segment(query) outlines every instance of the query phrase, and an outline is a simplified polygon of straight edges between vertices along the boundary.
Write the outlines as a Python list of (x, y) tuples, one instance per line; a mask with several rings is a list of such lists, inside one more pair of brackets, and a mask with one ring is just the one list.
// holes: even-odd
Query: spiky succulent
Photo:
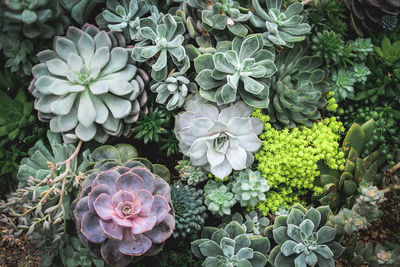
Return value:
[(324, 96), (329, 90), (329, 84), (325, 81), (326, 77), (326, 72), (319, 68), (322, 63), (322, 59), (320, 55), (309, 56), (305, 55), (308, 47), (308, 39), (303, 42), (298, 44), (292, 49), (286, 49), (277, 56), (275, 63), (278, 69), (276, 73), (272, 78), (272, 87), (269, 98), (271, 102), (268, 108), (268, 113), (270, 117), (270, 121), (277, 127), (286, 126), (292, 128), (297, 125), (301, 125), (312, 126), (312, 121), (320, 119), (321, 115), (319, 109), (323, 109), (327, 105), (327, 101)]
[(160, 106), (151, 105), (149, 108), (147, 113), (141, 112), (140, 116), (136, 124), (136, 125), (132, 131), (136, 133), (135, 138), (141, 140), (146, 144), (150, 141), (159, 143), (161, 141), (161, 137), (168, 132), (166, 129), (170, 120), (173, 117), (168, 115)]
[(362, 1), (354, 0), (345, 0), (346, 7), (351, 11), (350, 18), (350, 23), (355, 32), (360, 36), (363, 37), (367, 36), (369, 31), (376, 30), (381, 21), (382, 17), (385, 15), (398, 16), (400, 12), (400, 2), (396, 0), (366, 0)]
[(305, 39), (305, 35), (311, 31), (311, 26), (306, 23), (307, 19), (307, 15), (303, 11), (303, 5), (297, 2), (290, 5), (285, 11), (281, 10), (282, 6), (282, 0), (265, 0), (267, 11), (262, 7), (258, 0), (252, 0), (253, 8), (254, 6), (255, 14), (249, 11), (249, 19), (254, 27), (266, 30), (263, 34), (264, 45), (270, 45), (274, 44), (280, 46), (293, 47), (294, 43)]
[(270, 78), (277, 70), (274, 61), (274, 52), (263, 48), (262, 36), (259, 33), (254, 35), (250, 35), (245, 38), (237, 37), (225, 47), (220, 49), (214, 54), (205, 54), (196, 58), (194, 62), (196, 70), (198, 74), (195, 80), (199, 84), (201, 96), (220, 105), (234, 102), (238, 96), (251, 106), (261, 108), (267, 108), (269, 103), (270, 83)]
[(94, 9), (95, 9), (101, 4), (105, 3), (107, 1), (105, 0), (89, 0), (91, 1), (85, 0), (59, 0), (64, 8), (68, 11), (70, 12), (70, 16), (77, 22), (81, 25), (82, 25), (87, 22), (89, 17)]
[(361, 194), (356, 200), (357, 203), (354, 205), (353, 209), (361, 215), (365, 217), (370, 221), (374, 222), (379, 220), (379, 219), (383, 214), (383, 212), (379, 210), (380, 204), (386, 200), (384, 193), (380, 191), (376, 186), (370, 186), (361, 188)]
[(218, 226), (218, 228), (223, 228), (232, 221), (235, 221), (239, 223), (246, 230), (246, 234), (249, 236), (256, 235), (265, 235), (265, 231), (270, 222), (268, 218), (264, 217), (260, 217), (256, 211), (252, 210), (243, 217), (240, 213), (236, 212), (231, 216), (224, 216), (222, 219), (223, 223)]
[(153, 84), (150, 88), (151, 91), (157, 94), (156, 102), (160, 104), (165, 104), (167, 109), (170, 110), (176, 109), (182, 107), (185, 101), (186, 96), (190, 93), (197, 93), (197, 87), (195, 83), (190, 81), (186, 76), (179, 73), (174, 73), (163, 81)]
[(189, 235), (195, 233), (199, 232), (203, 227), (207, 216), (207, 209), (203, 202), (202, 195), (203, 191), (187, 185), (183, 185), (180, 181), (171, 186), (171, 200), (174, 207), (175, 214), (176, 228), (174, 235), (175, 238), (180, 237), (184, 238)]
[(152, 78), (158, 82), (164, 80), (173, 67), (178, 67), (181, 74), (185, 73), (190, 66), (190, 62), (183, 45), (185, 38), (182, 36), (185, 32), (185, 26), (182, 21), (175, 21), (172, 15), (168, 14), (163, 16), (159, 23), (150, 18), (146, 18), (140, 19), (140, 34), (145, 39), (141, 42), (136, 44), (132, 52), (132, 57), (139, 62), (154, 60), (154, 64), (151, 65), (152, 70), (151, 74)]
[[(377, 172), (382, 166), (386, 159), (380, 150), (375, 150), (376, 142), (372, 140), (372, 146), (368, 144), (371, 140), (373, 130), (377, 127), (373, 119), (372, 119), (360, 126), (355, 122), (349, 129), (344, 139), (343, 144), (346, 162), (345, 167), (343, 171), (334, 171), (328, 168), (321, 163), (319, 166), (320, 174), (320, 180), (324, 193), (320, 200), (321, 204), (328, 205), (336, 212), (344, 206), (350, 209), (353, 207), (357, 194), (357, 188), (362, 181), (369, 183), (375, 182), (379, 183), (384, 175)], [(361, 157), (366, 150), (368, 152), (366, 157)]]
[(202, 19), (204, 27), (207, 31), (214, 30), (212, 29), (221, 31), (227, 29), (235, 35), (244, 37), (248, 34), (248, 30), (242, 23), (248, 20), (249, 16), (246, 12), (242, 13), (244, 8), (240, 6), (239, 1), (229, 0), (210, 0), (207, 4), (206, 8), (202, 12)]
[(142, 70), (137, 68), (130, 60), (130, 50), (123, 46), (124, 40), (121, 34), (113, 34), (98, 30), (94, 25), (85, 25), (83, 30), (73, 27), (68, 28), (66, 37), (57, 37), (54, 41), (54, 50), (45, 50), (39, 53), (38, 57), (41, 63), (35, 66), (32, 70), (34, 77), (29, 89), (37, 99), (35, 107), (39, 112), (39, 119), (43, 121), (50, 121), (50, 130), (62, 134), (66, 142), (72, 142), (78, 139), (85, 141), (95, 140), (104, 143), (110, 135), (116, 136), (129, 135), (131, 126), (138, 118), (140, 109), (145, 105), (147, 98), (144, 88), (150, 77)]
[(32, 62), (34, 62), (33, 51), (34, 53), (34, 47), (32, 41), (28, 39), (21, 38), (20, 33), (13, 32), (6, 35), (0, 34), (1, 41), (2, 45), (2, 50), (7, 59), (5, 63), (4, 67), (9, 69), (13, 72), (16, 72), (22, 75), (30, 75), (32, 67)]
[(235, 193), (235, 197), (241, 205), (243, 207), (249, 206), (253, 208), (257, 206), (258, 202), (265, 201), (266, 198), (264, 193), (269, 190), (269, 186), (267, 180), (263, 177), (259, 171), (254, 171), (247, 169), (242, 171), (236, 172), (232, 175), (232, 192)]
[(291, 208), (288, 216), (277, 216), (273, 226), (269, 227), (269, 230), (272, 230), (274, 240), (278, 245), (270, 252), (269, 262), (275, 266), (314, 266), (318, 263), (318, 266), (336, 266), (333, 259), (340, 256), (344, 249), (335, 239), (336, 235), (335, 230), (331, 227), (325, 225), (330, 209), (326, 206), (315, 209), (314, 208), (306, 209), (298, 204)]
[(314, 36), (313, 35), (311, 48), (319, 55), (323, 57), (328, 64), (332, 61), (338, 64), (339, 58), (342, 52), (344, 46), (344, 42), (341, 36), (332, 30), (325, 30), (321, 32), (317, 32)]
[(186, 159), (178, 161), (178, 165), (174, 168), (179, 172), (179, 176), (181, 180), (186, 181), (188, 185), (196, 186), (197, 184), (207, 180), (207, 176), (206, 175), (200, 167), (197, 167), (193, 165), (190, 161), (191, 160), (184, 160)]
[(252, 153), (256, 152), (262, 144), (257, 136), (263, 129), (263, 125), (260, 120), (249, 117), (253, 109), (241, 101), (227, 108), (220, 107), (207, 103), (200, 99), (195, 97), (186, 103), (185, 111), (176, 116), (174, 132), (180, 142), (179, 146), (183, 154), (189, 157), (193, 165), (197, 166), (201, 166), (222, 180), (234, 170), (241, 170), (251, 166), (254, 159)]
[(142, 0), (107, 0), (107, 8), (103, 12), (96, 16), (96, 22), (99, 26), (103, 28), (107, 28), (112, 31), (118, 32), (122, 32), (126, 40), (131, 41), (131, 40), (140, 41), (140, 37), (138, 36), (136, 28), (139, 24), (139, 21), (141, 17), (150, 11), (150, 6), (153, 10), (156, 7), (149, 4)]
[(355, 211), (345, 208), (340, 210), (338, 214), (329, 216), (329, 220), (327, 224), (328, 225), (334, 228), (337, 234), (342, 235), (346, 234), (350, 236), (354, 233), (360, 230), (366, 230), (370, 225), (366, 218), (362, 216)]
[(0, 2), (0, 17), (5, 21), (3, 28), (6, 32), (22, 32), (25, 37), (32, 39), (36, 38), (45, 39), (49, 39), (56, 35), (62, 35), (70, 22), (69, 18), (64, 13), (59, 1), (45, 0), (9, 0)]
[(234, 266), (238, 267), (242, 266), (263, 267), (267, 262), (267, 254), (270, 248), (270, 243), (268, 238), (257, 235), (248, 236), (244, 227), (242, 227), (237, 221), (232, 221), (224, 228), (220, 229), (213, 227), (205, 227), (202, 232), (201, 238), (191, 243), (191, 249), (194, 255), (199, 258), (204, 259), (203, 266), (207, 267), (218, 266)]
[(220, 216), (229, 215), (231, 214), (231, 208), (236, 204), (236, 200), (234, 197), (234, 193), (230, 192), (229, 187), (222, 184), (217, 183), (211, 180), (206, 183), (207, 184), (204, 189), (204, 195), (205, 203), (207, 207), (211, 212)]
[[(164, 241), (171, 236), (175, 227), (174, 217), (170, 212), (171, 195), (169, 184), (155, 173), (161, 174), (151, 163), (142, 159), (131, 159), (123, 164), (105, 162), (96, 164), (87, 174), (80, 194), (74, 205), (74, 218), (77, 224), (78, 234), (81, 241), (95, 256), (100, 257), (110, 265), (119, 266), (125, 266), (138, 257), (144, 255), (154, 255), (162, 249)], [(102, 155), (102, 158), (107, 159), (109, 155)]]

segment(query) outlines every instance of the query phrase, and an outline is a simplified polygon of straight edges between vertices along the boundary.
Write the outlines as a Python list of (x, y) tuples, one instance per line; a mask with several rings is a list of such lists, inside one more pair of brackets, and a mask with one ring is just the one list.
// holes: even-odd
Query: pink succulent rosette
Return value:
[(101, 257), (109, 264), (115, 266), (126, 266), (137, 256), (150, 256), (159, 252), (165, 240), (171, 236), (175, 227), (174, 217), (170, 212), (170, 187), (163, 179), (153, 174), (146, 167), (135, 167), (131, 168), (118, 166), (109, 170), (98, 173), (91, 185), (82, 192), (74, 210), (74, 216), (77, 223), (78, 233), (81, 239), (95, 255)]

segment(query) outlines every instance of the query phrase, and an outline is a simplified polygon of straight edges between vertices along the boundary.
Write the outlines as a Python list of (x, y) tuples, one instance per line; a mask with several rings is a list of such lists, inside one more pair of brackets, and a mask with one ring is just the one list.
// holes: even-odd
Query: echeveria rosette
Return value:
[(171, 202), (169, 185), (160, 177), (152, 173), (139, 162), (131, 161), (122, 166), (118, 165), (102, 172), (101, 169), (107, 169), (107, 163), (96, 172), (91, 174), (87, 179), (93, 182), (82, 191), (75, 206), (74, 215), (77, 224), (78, 234), (81, 240), (91, 251), (95, 255), (104, 259), (108, 264), (116, 266), (126, 266), (137, 256), (152, 256), (160, 251), (165, 240), (171, 236), (175, 227), (174, 217), (170, 212), (171, 208), (169, 203)]
[(278, 245), (270, 252), (269, 262), (275, 266), (317, 266), (335, 267), (334, 259), (338, 257), (343, 253), (344, 249), (336, 240), (336, 234), (333, 228), (325, 225), (327, 221), (327, 217), (330, 212), (329, 206), (306, 209), (297, 203), (291, 209), (288, 215), (277, 216), (273, 226), (267, 228), (267, 232), (272, 230), (272, 234), (275, 241)]
[(328, 102), (324, 96), (329, 92), (329, 85), (326, 81), (326, 71), (320, 68), (322, 61), (322, 57), (318, 55), (308, 56), (306, 54), (308, 47), (308, 38), (305, 41), (298, 44), (292, 49), (287, 48), (282, 52), (278, 54), (275, 63), (278, 70), (272, 78), (272, 87), (269, 98), (271, 102), (268, 108), (268, 113), (271, 123), (276, 127), (288, 127), (292, 128), (298, 125), (304, 125), (308, 127), (312, 127), (312, 122), (321, 118), (320, 110), (326, 107)]
[[(245, 37), (249, 31), (242, 23), (247, 21), (249, 19), (249, 15), (246, 13), (241, 13), (244, 8), (240, 6), (239, 2), (232, 0), (212, 0), (207, 2), (206, 8), (202, 12), (202, 21), (204, 26), (207, 31), (217, 30), (221, 31), (227, 29), (236, 36), (240, 36)], [(190, 6), (190, 0), (189, 3)]]
[(191, 249), (194, 255), (199, 258), (204, 260), (202, 266), (208, 267), (223, 266), (250, 267), (264, 267), (267, 263), (267, 254), (270, 248), (270, 243), (268, 238), (258, 235), (246, 235), (246, 229), (236, 221), (232, 221), (223, 228), (207, 227), (204, 228), (201, 235), (201, 239), (196, 240), (191, 243)]
[(202, 167), (209, 171), (218, 178), (222, 179), (228, 175), (234, 170), (241, 170), (252, 165), (254, 159), (253, 154), (261, 147), (261, 142), (257, 136), (263, 131), (263, 125), (261, 121), (255, 118), (249, 118), (252, 112), (252, 108), (242, 101), (225, 108), (202, 102), (202, 100), (194, 98), (185, 105), (186, 111), (181, 113), (176, 116), (174, 131), (179, 141), (179, 146), (183, 154), (189, 157), (193, 165)]
[(204, 197), (205, 201), (204, 201), (210, 211), (214, 214), (218, 214), (219, 216), (230, 215), (231, 213), (231, 209), (237, 202), (232, 192), (230, 192), (229, 188), (223, 184), (216, 188), (214, 188), (215, 184), (212, 184), (213, 180), (210, 180), (205, 187)]
[(78, 24), (82, 25), (86, 23), (93, 10), (101, 4), (105, 4), (106, 0), (89, 0), (91, 1), (85, 0), (59, 0), (66, 11), (70, 12), (71, 19), (72, 17)]
[(29, 89), (36, 98), (35, 107), (39, 112), (39, 119), (43, 121), (50, 121), (50, 131), (62, 133), (66, 142), (72, 142), (78, 140), (89, 141), (93, 139), (103, 143), (107, 140), (109, 135), (118, 136), (130, 134), (131, 124), (137, 120), (140, 111), (147, 101), (147, 95), (144, 88), (149, 80), (148, 75), (142, 70), (137, 68), (130, 60), (130, 50), (117, 45), (124, 45), (124, 39), (121, 33), (106, 33), (91, 25), (85, 25), (83, 30), (73, 27), (69, 28), (65, 37), (56, 37), (54, 41), (54, 50), (45, 50), (39, 53), (38, 57), (41, 63), (33, 67), (32, 71), (34, 78)]
[(238, 95), (250, 106), (261, 108), (267, 108), (269, 103), (269, 98), (270, 78), (277, 70), (274, 61), (275, 56), (272, 50), (263, 49), (262, 35), (258, 34), (246, 36), (246, 38), (236, 37), (228, 47), (228, 51), (218, 51), (214, 54), (205, 54), (196, 58), (194, 62), (197, 74), (196, 81), (200, 87), (200, 95), (210, 101), (215, 102), (219, 105), (234, 102)]
[(38, 38), (43, 39), (49, 39), (57, 35), (62, 35), (70, 24), (70, 20), (64, 13), (59, 1), (47, 0), (9, 0), (0, 2), (0, 15), (4, 21), (3, 30), (7, 32), (22, 32), (25, 37), (32, 39)]
[(183, 45), (185, 38), (182, 36), (185, 32), (185, 26), (182, 21), (176, 21), (172, 15), (168, 14), (161, 18), (159, 24), (150, 18), (146, 18), (140, 19), (140, 34), (145, 39), (141, 42), (137, 43), (133, 49), (132, 56), (136, 61), (141, 62), (149, 61), (156, 56), (155, 63), (151, 65), (152, 70), (151, 75), (152, 78), (157, 81), (161, 81), (167, 78), (168, 72), (173, 68), (168, 66), (174, 66), (178, 67), (181, 73), (185, 73), (190, 66), (190, 62)]
[(268, 12), (266, 12), (260, 4), (258, 0), (252, 0), (255, 14), (250, 11), (249, 14), (249, 20), (254, 27), (264, 29), (267, 31), (262, 34), (265, 46), (274, 44), (280, 46), (293, 47), (294, 43), (305, 39), (305, 35), (311, 31), (311, 26), (306, 23), (307, 19), (307, 15), (303, 11), (303, 5), (298, 2), (291, 4), (284, 13), (281, 9), (282, 5), (282, 0), (265, 0), (266, 5)]
[(232, 176), (232, 191), (235, 195), (235, 197), (240, 203), (243, 208), (247, 206), (255, 208), (259, 202), (265, 201), (266, 197), (265, 194), (270, 188), (266, 178), (262, 177), (260, 171), (254, 171), (247, 169), (242, 171), (234, 173)]
[(140, 18), (144, 15), (150, 11), (150, 7), (156, 8), (149, 4), (144, 1), (138, 0), (107, 0), (107, 8), (103, 12), (96, 16), (96, 22), (99, 26), (103, 28), (107, 28), (112, 31), (118, 32), (122, 32), (125, 38), (129, 41), (131, 40), (140, 41), (136, 27), (139, 26), (139, 22)]
[(176, 109), (182, 107), (185, 101), (186, 97), (189, 93), (197, 93), (197, 85), (189, 80), (186, 76), (179, 73), (174, 73), (163, 81), (153, 84), (150, 88), (151, 92), (157, 93), (156, 102), (160, 104), (165, 104), (167, 109), (170, 110)]

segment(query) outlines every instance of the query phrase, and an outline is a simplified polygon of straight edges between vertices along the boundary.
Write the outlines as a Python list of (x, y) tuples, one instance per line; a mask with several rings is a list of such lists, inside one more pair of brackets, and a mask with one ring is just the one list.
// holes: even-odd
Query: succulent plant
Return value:
[[(349, 129), (344, 139), (343, 144), (346, 162), (345, 167), (343, 171), (334, 171), (328, 168), (322, 163), (319, 164), (320, 178), (320, 182), (323, 187), (324, 194), (320, 199), (321, 204), (330, 206), (332, 210), (337, 211), (344, 206), (351, 209), (355, 202), (357, 195), (357, 190), (358, 186), (362, 181), (371, 183), (374, 182), (379, 184), (383, 178), (383, 174), (378, 174), (378, 171), (382, 166), (386, 159), (380, 150), (375, 150), (376, 142), (372, 141), (372, 147), (370, 144), (372, 133), (376, 125), (373, 118), (360, 126), (355, 122)], [(368, 152), (366, 157), (362, 158), (363, 152)]]
[(186, 96), (190, 93), (197, 93), (197, 87), (195, 83), (190, 81), (187, 77), (179, 73), (175, 73), (169, 76), (163, 81), (153, 84), (150, 88), (151, 91), (157, 94), (156, 102), (160, 104), (166, 104), (166, 109), (171, 110), (176, 109), (182, 107), (185, 101)]
[(319, 109), (323, 108), (327, 105), (327, 101), (324, 96), (329, 90), (329, 84), (325, 81), (326, 77), (326, 72), (318, 67), (322, 65), (322, 57), (317, 55), (311, 56), (305, 56), (308, 46), (308, 39), (303, 42), (298, 44), (292, 49), (286, 49), (277, 56), (275, 63), (278, 70), (272, 78), (272, 87), (269, 98), (272, 101), (268, 108), (268, 114), (270, 117), (270, 122), (276, 127), (281, 127), (283, 126), (292, 128), (297, 125), (304, 125), (310, 127), (312, 126), (312, 121), (320, 119), (321, 115)]
[(232, 175), (232, 191), (235, 195), (236, 200), (240, 203), (242, 207), (248, 206), (253, 208), (257, 206), (258, 202), (265, 201), (265, 192), (269, 191), (269, 186), (267, 180), (263, 177), (259, 171), (253, 171), (248, 169), (236, 172)]
[(222, 184), (217, 183), (211, 180), (207, 182), (207, 183), (204, 189), (204, 195), (205, 203), (207, 207), (211, 212), (220, 216), (229, 215), (231, 214), (231, 208), (236, 204), (236, 200), (232, 192), (230, 192), (229, 187)]
[(262, 35), (258, 34), (250, 35), (245, 38), (237, 37), (233, 39), (232, 43), (226, 46), (223, 52), (220, 48), (215, 54), (205, 54), (196, 58), (194, 62), (197, 74), (196, 81), (200, 87), (200, 92), (201, 96), (212, 102), (217, 102), (218, 105), (230, 103), (235, 101), (238, 95), (249, 105), (255, 107), (264, 108), (268, 107), (269, 99), (270, 77), (275, 73), (277, 69), (274, 63), (274, 54), (272, 50), (263, 49)]
[(307, 19), (307, 15), (303, 11), (303, 5), (298, 2), (291, 4), (285, 11), (281, 10), (282, 4), (282, 0), (265, 0), (265, 4), (267, 9), (267, 13), (258, 0), (252, 0), (253, 8), (254, 6), (255, 14), (249, 11), (249, 19), (253, 26), (257, 28), (267, 29), (263, 34), (264, 45), (270, 45), (274, 44), (280, 46), (293, 47), (294, 43), (305, 39), (305, 35), (311, 31), (311, 26), (306, 23)]
[(202, 195), (203, 191), (187, 185), (184, 185), (179, 181), (171, 186), (171, 200), (174, 207), (175, 214), (176, 228), (175, 232), (173, 234), (175, 238), (182, 237), (184, 238), (189, 235), (195, 233), (199, 232), (203, 227), (207, 216), (207, 209), (203, 202)]
[(250, 16), (246, 13), (242, 13), (245, 8), (241, 7), (238, 1), (230, 0), (212, 0), (207, 3), (206, 9), (202, 10), (202, 17), (203, 25), (207, 31), (216, 30), (221, 31), (227, 28), (233, 35), (245, 37), (248, 33), (248, 29), (241, 23), (247, 21)]
[(171, 194), (169, 184), (155, 173), (162, 174), (151, 163), (146, 160), (138, 158), (131, 159), (122, 164), (114, 162), (107, 162), (107, 160), (115, 158), (113, 154), (110, 155), (103, 153), (99, 155), (100, 161), (87, 174), (80, 194), (74, 205), (74, 218), (77, 224), (78, 234), (81, 241), (95, 255), (104, 259), (108, 264), (118, 266), (127, 266), (136, 257), (144, 255), (154, 255), (162, 249), (164, 241), (171, 236), (175, 227), (174, 217), (171, 213)]
[(353, 237), (350, 241), (348, 245), (346, 247), (344, 252), (343, 253), (342, 257), (346, 257), (350, 263), (356, 266), (362, 265), (364, 263), (369, 263), (373, 260), (374, 254), (374, 248), (372, 243), (370, 242), (364, 244), (364, 243), (359, 241), (356, 237)]
[(241, 170), (251, 166), (254, 159), (252, 153), (256, 152), (262, 144), (257, 135), (263, 131), (263, 125), (259, 119), (249, 118), (253, 109), (241, 101), (229, 107), (219, 109), (215, 105), (202, 102), (202, 99), (194, 98), (187, 102), (185, 107), (186, 111), (178, 114), (175, 121), (175, 134), (180, 142), (179, 146), (183, 154), (189, 157), (194, 166), (201, 166), (217, 177), (222, 179), (228, 175), (234, 170)]
[(375, 246), (375, 253), (374, 262), (376, 262), (375, 267), (376, 265), (388, 267), (391, 266), (395, 266), (399, 263), (398, 258), (399, 260), (399, 251), (393, 251), (393, 252), (389, 250), (380, 244), (377, 244), (376, 248)]
[(66, 37), (57, 37), (54, 41), (54, 50), (45, 50), (39, 53), (38, 57), (41, 63), (35, 66), (32, 71), (34, 76), (29, 89), (37, 99), (35, 107), (39, 112), (39, 119), (43, 121), (50, 121), (50, 131), (62, 133), (65, 142), (73, 142), (79, 139), (85, 141), (95, 140), (104, 143), (110, 135), (116, 136), (129, 135), (131, 126), (138, 118), (140, 109), (145, 105), (147, 98), (144, 88), (149, 79), (146, 73), (129, 61), (129, 49), (120, 46), (124, 41), (122, 35), (108, 33), (99, 30), (92, 25), (85, 25), (83, 30), (73, 27), (68, 28)]
[(203, 266), (209, 267), (216, 266), (244, 266), (263, 267), (267, 262), (267, 254), (270, 248), (270, 243), (268, 238), (257, 235), (248, 236), (244, 227), (242, 227), (237, 221), (232, 221), (224, 228), (220, 229), (213, 227), (205, 227), (202, 232), (201, 238), (191, 243), (191, 250), (196, 257), (204, 259)]
[(366, 230), (370, 225), (367, 219), (356, 212), (356, 211), (345, 208), (340, 210), (338, 214), (329, 216), (329, 220), (327, 225), (333, 227), (338, 235), (344, 235), (346, 234), (350, 236), (354, 233), (360, 230)]
[(188, 185), (196, 186), (198, 184), (204, 181), (208, 178), (205, 174), (200, 167), (197, 167), (193, 165), (190, 161), (190, 160), (183, 159), (183, 160), (178, 161), (178, 165), (174, 168), (179, 172), (179, 176), (181, 180), (186, 181)]
[(393, 43), (389, 40), (389, 38), (385, 35), (383, 39), (382, 38), (381, 46), (374, 46), (374, 49), (379, 58), (383, 61), (384, 65), (391, 68), (394, 75), (397, 79), (400, 79), (400, 40)]
[(353, 98), (355, 93), (354, 86), (356, 82), (355, 78), (350, 70), (346, 68), (339, 68), (339, 69), (333, 72), (331, 78), (332, 82), (331, 84), (332, 90), (334, 93), (334, 95), (338, 100), (339, 101), (343, 100), (347, 98)]
[(132, 131), (136, 133), (135, 138), (141, 140), (143, 140), (146, 145), (149, 141), (153, 141), (159, 143), (161, 140), (161, 136), (165, 135), (168, 132), (166, 128), (169, 121), (171, 119), (166, 112), (163, 111), (162, 108), (154, 105), (151, 105), (149, 108), (147, 113), (141, 112), (140, 116), (137, 122), (135, 127)]
[(336, 240), (336, 234), (333, 228), (325, 225), (330, 210), (328, 206), (306, 209), (298, 204), (291, 208), (289, 215), (276, 217), (273, 226), (268, 228), (272, 231), (274, 240), (278, 245), (274, 247), (270, 254), (269, 261), (276, 266), (314, 266), (318, 263), (318, 266), (336, 266), (333, 259), (338, 257), (342, 254), (344, 249)]
[(168, 14), (163, 16), (159, 24), (152, 19), (148, 18), (140, 19), (140, 33), (145, 40), (135, 45), (132, 52), (132, 56), (136, 61), (141, 62), (150, 61), (154, 56), (154, 64), (151, 65), (152, 70), (151, 77), (158, 82), (163, 80), (167, 77), (173, 66), (178, 67), (181, 74), (185, 73), (190, 66), (190, 62), (183, 45), (185, 38), (181, 35), (185, 33), (185, 26), (182, 21), (175, 21), (172, 15)]
[(28, 39), (21, 38), (20, 34), (16, 32), (7, 33), (7, 36), (0, 33), (0, 36), (2, 44), (2, 50), (7, 59), (5, 63), (4, 67), (9, 69), (13, 72), (16, 72), (22, 75), (30, 75), (32, 67), (32, 62), (34, 62), (33, 54), (34, 48), (32, 41)]
[(321, 32), (318, 32), (313, 36), (312, 41), (311, 49), (315, 51), (319, 55), (325, 59), (328, 64), (332, 61), (338, 64), (339, 58), (342, 52), (344, 46), (344, 42), (341, 36), (332, 30), (328, 31), (329, 30), (325, 30)]
[(356, 82), (362, 84), (360, 85), (364, 85), (367, 80), (367, 76), (371, 74), (370, 70), (369, 69), (364, 63), (359, 63), (361, 64), (354, 64), (353, 69), (353, 77), (355, 78)]
[(94, 9), (100, 5), (106, 2), (106, 0), (59, 0), (64, 8), (68, 11), (70, 12), (70, 16), (77, 22), (82, 25), (87, 22), (89, 17)]
[(351, 11), (350, 18), (350, 23), (355, 32), (360, 36), (363, 37), (367, 36), (369, 31), (375, 30), (380, 23), (381, 20), (384, 15), (398, 16), (400, 12), (400, 5), (399, 1), (393, 0), (379, 0), (369, 1), (346, 0), (345, 3), (347, 8)]
[(396, 16), (388, 15), (384, 15), (381, 19), (380, 23), (382, 28), (390, 32), (394, 30), (397, 26), (398, 24), (398, 20)]
[(246, 233), (248, 236), (259, 235), (265, 235), (265, 231), (270, 222), (268, 218), (264, 217), (260, 217), (256, 211), (252, 210), (243, 217), (240, 213), (236, 212), (231, 216), (226, 216), (222, 217), (222, 219), (223, 223), (218, 226), (218, 228), (225, 228), (227, 224), (228, 224), (232, 221), (236, 221), (237, 222), (244, 228), (245, 228)]
[(379, 209), (380, 204), (386, 200), (384, 193), (380, 191), (376, 186), (370, 186), (366, 187), (361, 187), (361, 194), (356, 200), (357, 203), (352, 208), (362, 216), (366, 217), (368, 220), (373, 222), (378, 221), (383, 214)]
[(12, 32), (22, 32), (25, 37), (32, 39), (38, 38), (43, 39), (49, 39), (57, 35), (62, 35), (69, 24), (70, 26), (70, 20), (64, 13), (59, 1), (43, 0), (11, 0), (9, 1), (2, 1), (0, 4), (0, 15), (5, 22), (3, 27), (4, 31), (11, 33)]
[(144, 15), (150, 11), (151, 6), (153, 10), (156, 7), (149, 4), (142, 0), (107, 0), (107, 8), (103, 12), (96, 16), (96, 22), (99, 26), (103, 28), (107, 28), (112, 31), (117, 32), (122, 32), (126, 40), (131, 41), (131, 40), (140, 41), (140, 38), (137, 33), (136, 28), (139, 23), (139, 19)]

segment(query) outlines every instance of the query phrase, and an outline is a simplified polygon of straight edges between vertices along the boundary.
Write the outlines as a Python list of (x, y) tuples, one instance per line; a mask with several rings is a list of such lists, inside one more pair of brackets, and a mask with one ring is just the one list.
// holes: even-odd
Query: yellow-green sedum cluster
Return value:
[(280, 130), (274, 129), (269, 122), (269, 117), (261, 113), (261, 109), (257, 109), (253, 112), (252, 116), (260, 119), (264, 124), (264, 132), (259, 136), (262, 141), (262, 145), (261, 150), (254, 156), (258, 163), (257, 168), (268, 181), (271, 188), (266, 194), (266, 201), (259, 203), (258, 208), (264, 215), (277, 210), (279, 206), (289, 206), (297, 202), (302, 202), (301, 197), (310, 193), (317, 195), (322, 193), (322, 188), (316, 185), (314, 181), (319, 175), (317, 164), (322, 159), (330, 168), (343, 170), (344, 166), (344, 154), (339, 145), (340, 134), (344, 133), (344, 128), (341, 122), (337, 121), (334, 117), (325, 119), (314, 123), (312, 128), (303, 127), (295, 128), (291, 130), (287, 128)]

